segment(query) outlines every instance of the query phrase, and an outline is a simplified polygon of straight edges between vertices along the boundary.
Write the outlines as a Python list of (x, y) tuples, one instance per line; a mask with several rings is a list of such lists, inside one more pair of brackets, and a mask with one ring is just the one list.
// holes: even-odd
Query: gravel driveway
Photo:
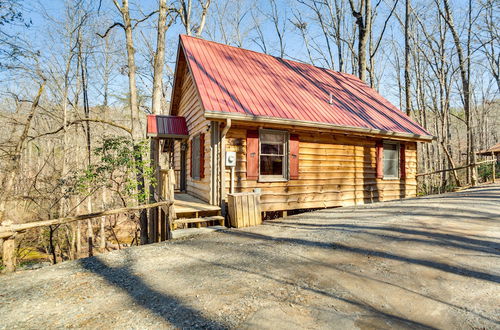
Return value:
[(30, 328), (34, 329), (72, 327), (117, 329), (130, 328), (263, 328), (282, 329), (305, 328), (500, 328), (500, 185), (489, 185), (483, 187), (450, 194), (363, 206), (328, 209), (293, 216), (257, 227), (213, 233), (184, 240), (132, 248), (41, 269), (0, 276), (0, 328)]

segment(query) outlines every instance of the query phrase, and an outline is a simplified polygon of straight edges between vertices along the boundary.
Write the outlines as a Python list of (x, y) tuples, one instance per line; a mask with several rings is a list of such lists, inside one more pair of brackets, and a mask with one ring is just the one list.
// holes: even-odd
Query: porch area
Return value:
[(225, 226), (225, 220), (223, 216), (221, 216), (221, 209), (219, 206), (211, 205), (191, 195), (184, 193), (176, 192), (174, 195), (174, 203), (173, 207), (175, 212), (171, 224), (172, 239), (201, 234), (208, 231), (214, 231), (227, 228)]
[(187, 216), (193, 216), (197, 218), (201, 216), (216, 215), (220, 213), (221, 208), (215, 205), (211, 205), (204, 201), (186, 193), (175, 192), (174, 197), (174, 209), (178, 219)]
[[(178, 238), (180, 232), (186, 232), (186, 235), (182, 234), (181, 236), (188, 236), (187, 232), (196, 232), (202, 230), (224, 229), (225, 220), (221, 213), (221, 208), (217, 205), (213, 205), (188, 193), (192, 187), (188, 186), (193, 175), (188, 175), (191, 171), (191, 155), (187, 156), (189, 135), (186, 118), (179, 116), (148, 115), (148, 136), (151, 140), (151, 147), (152, 159), (157, 182), (153, 196), (156, 201), (173, 201), (173, 205), (168, 208), (163, 208), (157, 215), (152, 211), (151, 218), (153, 231), (150, 236), (155, 238), (159, 235), (154, 230), (165, 225), (169, 238)], [(200, 148), (200, 159), (204, 159), (201, 154), (204, 149)], [(197, 180), (203, 177), (201, 171)], [(205, 143), (199, 142), (203, 147)]]

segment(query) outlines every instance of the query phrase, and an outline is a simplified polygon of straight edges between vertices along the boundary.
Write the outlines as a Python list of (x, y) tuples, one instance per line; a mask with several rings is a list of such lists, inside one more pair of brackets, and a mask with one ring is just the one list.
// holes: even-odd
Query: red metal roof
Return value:
[(151, 115), (147, 115), (147, 137), (174, 138), (187, 138), (189, 135), (187, 127), (185, 118), (177, 116)]
[(378, 93), (355, 76), (242, 49), (188, 36), (181, 35), (180, 42), (200, 95), (205, 111), (226, 114), (240, 115), (244, 118), (256, 116), (294, 120), (304, 122), (329, 124), (340, 127), (369, 129), (431, 137), (428, 132)]

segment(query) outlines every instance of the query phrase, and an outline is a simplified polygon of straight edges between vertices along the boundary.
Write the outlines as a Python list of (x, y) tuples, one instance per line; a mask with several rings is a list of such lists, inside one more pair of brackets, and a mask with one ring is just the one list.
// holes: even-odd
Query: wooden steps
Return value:
[(185, 193), (175, 193), (175, 201), (173, 206), (175, 211), (175, 218), (171, 223), (171, 230), (179, 230), (188, 229), (193, 226), (189, 224), (195, 224), (197, 228), (201, 228), (203, 222), (207, 227), (213, 225), (214, 223), (221, 226), (224, 226), (224, 217), (219, 214), (221, 210), (219, 206), (211, 205), (195, 197)]
[(188, 218), (178, 219), (174, 220), (174, 223), (177, 224), (200, 223), (210, 221), (217, 221), (221, 224), (219, 225), (223, 225), (224, 219), (224, 217), (222, 216), (210, 216), (208, 217), (192, 218)]

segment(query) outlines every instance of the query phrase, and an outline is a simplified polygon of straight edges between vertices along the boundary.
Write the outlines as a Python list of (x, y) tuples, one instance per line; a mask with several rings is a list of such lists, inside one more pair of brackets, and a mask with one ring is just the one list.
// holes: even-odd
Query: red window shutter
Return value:
[(381, 141), (377, 141), (376, 146), (376, 176), (378, 179), (382, 179), (383, 177), (383, 142)]
[(247, 131), (246, 148), (247, 174), (246, 172), (247, 180), (257, 180), (259, 175), (259, 135), (258, 131)]
[(406, 147), (405, 149), (405, 144), (401, 144), (400, 147), (400, 178), (403, 179), (406, 177), (406, 157), (405, 153)]
[(190, 144), (190, 177), (193, 177), (193, 139), (191, 139)]
[(200, 179), (203, 179), (204, 177), (204, 166), (205, 154), (204, 150), (205, 144), (205, 133), (201, 133), (200, 136), (200, 142), (199, 140), (200, 146), (200, 171), (199, 175)]
[(289, 145), (290, 155), (289, 153), (290, 175), (290, 179), (298, 179), (299, 177), (299, 136), (296, 134), (291, 134), (290, 136)]

